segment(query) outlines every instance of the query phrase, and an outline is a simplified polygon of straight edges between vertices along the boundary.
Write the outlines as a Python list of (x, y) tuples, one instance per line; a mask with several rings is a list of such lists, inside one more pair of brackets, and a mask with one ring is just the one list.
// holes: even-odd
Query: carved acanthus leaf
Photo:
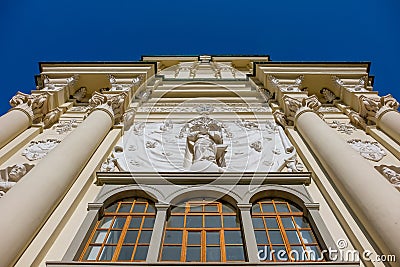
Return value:
[(361, 117), (370, 119), (375, 117), (376, 114), (381, 107), (381, 102), (379, 98), (377, 97), (368, 97), (364, 95), (363, 95), (359, 97), (359, 113)]
[(121, 93), (116, 95), (114, 94), (103, 94), (96, 92), (91, 96), (93, 97), (89, 100), (89, 104), (95, 109), (105, 109), (110, 112), (113, 116), (114, 118), (115, 124), (117, 124), (121, 122), (124, 114), (125, 112), (125, 102), (127, 98), (127, 94), (125, 93)]
[(391, 109), (397, 110), (399, 107), (399, 103), (391, 94), (387, 94), (389, 95), (383, 96), (381, 98), (381, 102), (382, 106), (385, 106)]
[(19, 91), (10, 101), (10, 105), (15, 109), (20, 109), (27, 113), (32, 119), (34, 123), (39, 123), (48, 111), (48, 99), (51, 94), (47, 93), (37, 94), (33, 95), (25, 94)]
[(301, 75), (295, 79), (292, 83), (284, 84), (280, 83), (279, 79), (274, 76), (270, 74), (268, 75), (267, 76), (268, 80), (272, 83), (272, 85), (278, 89), (283, 92), (299, 92), (301, 91), (300, 87), (304, 79), (304, 77), (305, 76)]

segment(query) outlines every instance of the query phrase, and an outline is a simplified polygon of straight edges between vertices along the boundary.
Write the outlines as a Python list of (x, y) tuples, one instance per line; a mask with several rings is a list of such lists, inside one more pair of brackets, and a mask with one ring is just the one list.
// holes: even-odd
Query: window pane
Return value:
[(222, 212), (225, 213), (236, 213), (235, 207), (234, 209), (231, 205), (226, 204), (222, 204)]
[(207, 247), (206, 250), (206, 261), (208, 262), (212, 261), (217, 262), (215, 261), (220, 261), (220, 247)]
[(145, 211), (146, 205), (147, 204), (135, 204), (133, 208), (133, 211), (131, 212), (136, 213), (143, 213)]
[(132, 244), (136, 243), (138, 232), (137, 230), (131, 230), (127, 231), (124, 242), (126, 245), (126, 243), (130, 243)]
[(275, 259), (278, 261), (287, 261), (289, 259), (288, 256), (286, 249), (284, 246), (273, 246), (274, 254)]
[(315, 241), (313, 237), (311, 232), (306, 230), (302, 230), (301, 232), (300, 230), (300, 233), (304, 243), (314, 243)]
[(266, 232), (263, 230), (255, 231), (256, 240), (258, 244), (267, 244), (269, 243), (267, 237)]
[(148, 246), (138, 246), (136, 249), (135, 255), (134, 256), (134, 260), (144, 260), (142, 261), (146, 260), (148, 250)]
[(201, 242), (201, 232), (194, 232), (190, 231), (189, 233), (188, 231), (188, 238), (187, 242), (189, 245), (194, 244), (200, 244)]
[(274, 207), (273, 207), (272, 203), (267, 203), (269, 204), (263, 203), (262, 205), (262, 209), (264, 213), (268, 212), (272, 212), (275, 213)]
[(111, 213), (116, 211), (117, 207), (118, 207), (118, 203), (114, 203), (116, 204), (113, 204), (105, 209), (105, 212)]
[(224, 231), (225, 239), (225, 243), (228, 244), (242, 244), (242, 239), (241, 232), (239, 231)]
[(205, 216), (205, 227), (208, 228), (221, 228), (221, 216)]
[(302, 212), (299, 208), (294, 205), (289, 203), (290, 208), (292, 212)]
[(170, 231), (166, 231), (164, 242), (166, 244), (181, 244), (182, 242), (182, 231), (174, 231), (168, 230)]
[(176, 206), (172, 208), (171, 213), (185, 213), (185, 206)]
[(301, 243), (297, 231), (293, 230), (295, 231), (290, 231), (286, 230), (286, 234), (288, 238), (288, 240), (290, 244), (299, 244)]
[(109, 244), (114, 244), (118, 243), (119, 237), (120, 239), (121, 231), (119, 230), (113, 230), (112, 232), (111, 230), (107, 238), (106, 243)]
[(280, 232), (279, 230), (272, 230), (268, 231), (268, 232), (270, 239), (271, 243), (274, 244), (282, 244), (284, 243)]
[(155, 208), (153, 204), (148, 204), (147, 208), (146, 213), (155, 213)]
[(109, 228), (111, 224), (113, 217), (105, 217), (100, 221), (99, 225), (99, 228)]
[(144, 223), (143, 224), (143, 228), (153, 228), (155, 219), (154, 217), (145, 217)]
[(127, 217), (116, 217), (113, 224), (112, 228), (123, 228), (125, 224), (126, 218)]
[(186, 227), (189, 228), (201, 228), (202, 226), (202, 216), (187, 216), (186, 219)]
[(181, 246), (164, 246), (163, 249), (162, 256), (162, 260), (165, 261), (179, 261), (181, 256)]
[(167, 223), (167, 227), (178, 228), (179, 228), (183, 227), (184, 223), (184, 216), (180, 216), (174, 215), (169, 218)]
[(129, 213), (131, 209), (132, 205), (133, 204), (121, 204), (119, 209), (118, 212), (119, 213)]
[(203, 211), (202, 208), (204, 206), (200, 205), (194, 205), (192, 206), (191, 204), (190, 208), (190, 212), (201, 212)]
[(219, 245), (220, 243), (220, 232), (206, 232), (206, 241), (207, 245)]
[(267, 228), (272, 229), (277, 229), (279, 228), (277, 223), (276, 218), (265, 218), (266, 223), (267, 227)]
[(218, 206), (216, 205), (206, 205), (205, 208), (205, 212), (218, 212)]
[(147, 244), (150, 243), (151, 235), (152, 235), (152, 231), (141, 231), (139, 241), (139, 243), (143, 244)]
[(103, 261), (110, 261), (112, 258), (116, 248), (116, 246), (104, 246), (102, 251), (100, 255), (100, 260)]
[(276, 204), (277, 211), (280, 212), (289, 212), (289, 210), (286, 204)]
[(118, 261), (130, 261), (131, 259), (134, 247), (135, 246), (123, 246), (120, 251), (120, 253), (118, 257)]
[(237, 216), (232, 216), (224, 215), (223, 217), (224, 223), (224, 227), (227, 228), (234, 228), (239, 227), (239, 222)]
[(295, 216), (294, 219), (297, 226), (297, 227), (302, 228), (308, 228), (310, 227), (308, 223), (303, 217)]
[(264, 226), (263, 219), (258, 217), (253, 217), (252, 219), (253, 223), (253, 227), (256, 229), (264, 229)]
[(186, 261), (189, 262), (200, 262), (201, 260), (201, 247), (196, 246), (194, 247), (187, 247), (186, 256)]
[(99, 246), (89, 246), (85, 254), (83, 259), (90, 260), (96, 260), (96, 258), (101, 247)]
[(225, 247), (226, 251), (226, 260), (229, 261), (244, 261), (244, 251), (242, 246), (227, 246)]
[(258, 204), (254, 204), (252, 207), (252, 213), (260, 213), (261, 212), (260, 207), (261, 206), (257, 203)]
[(96, 232), (93, 238), (92, 243), (101, 243), (99, 244), (103, 243), (105, 237), (107, 233), (107, 231), (96, 231)]
[(291, 217), (282, 217), (281, 220), (283, 224), (284, 228), (294, 228), (294, 225), (292, 220)]
[(140, 228), (141, 223), (142, 221), (142, 217), (132, 217), (130, 223), (129, 228)]

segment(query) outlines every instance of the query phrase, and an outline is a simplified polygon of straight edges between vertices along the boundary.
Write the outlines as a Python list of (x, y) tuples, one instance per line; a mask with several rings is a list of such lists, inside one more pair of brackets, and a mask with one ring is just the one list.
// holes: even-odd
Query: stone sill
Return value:
[(188, 185), (201, 184), (226, 185), (234, 185), (238, 184), (251, 185), (272, 184), (289, 185), (302, 184), (309, 185), (311, 181), (311, 172), (259, 172), (255, 173), (245, 172), (236, 172), (214, 173), (210, 172), (206, 173), (190, 172), (164, 172), (160, 173), (154, 172), (97, 172), (96, 175), (98, 185), (109, 184), (116, 184), (120, 185), (133, 184), (173, 184)]

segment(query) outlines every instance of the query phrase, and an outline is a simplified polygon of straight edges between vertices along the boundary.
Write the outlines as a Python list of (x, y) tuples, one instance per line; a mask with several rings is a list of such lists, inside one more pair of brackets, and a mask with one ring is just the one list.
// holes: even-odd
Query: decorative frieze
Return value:
[(319, 108), (319, 112), (324, 113), (339, 113), (342, 111), (338, 108), (333, 106), (326, 106), (323, 105)]
[(77, 121), (74, 119), (70, 119), (72, 120), (62, 121), (53, 126), (53, 129), (59, 134), (64, 134), (72, 130), (72, 129), (77, 127), (78, 125)]
[(379, 161), (385, 156), (386, 156), (386, 152), (379, 146), (378, 142), (374, 141), (363, 141), (359, 139), (353, 139), (348, 141), (347, 141), (352, 147), (352, 148), (360, 153), (360, 155), (369, 160), (378, 162)]
[(61, 141), (56, 139), (46, 139), (48, 140), (33, 141), (32, 140), (26, 149), (22, 152), (22, 155), (26, 157), (28, 160), (32, 161), (40, 159), (46, 156), (48, 152), (49, 152), (57, 146)]

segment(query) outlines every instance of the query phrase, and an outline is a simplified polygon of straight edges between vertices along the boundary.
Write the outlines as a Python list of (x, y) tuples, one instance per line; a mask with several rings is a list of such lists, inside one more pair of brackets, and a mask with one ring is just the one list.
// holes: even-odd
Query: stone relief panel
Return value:
[(363, 141), (359, 139), (352, 139), (348, 141), (347, 141), (352, 147), (354, 149), (360, 153), (360, 155), (369, 160), (377, 162), (381, 160), (385, 155), (386, 157), (386, 152), (384, 151), (376, 141)]
[(344, 133), (350, 135), (356, 130), (356, 127), (355, 127), (349, 123), (345, 122), (337, 121), (339, 120), (335, 120), (331, 122), (327, 122), (327, 123), (330, 127), (335, 129), (339, 132)]
[(48, 140), (32, 141), (31, 141), (29, 145), (23, 150), (22, 155), (26, 157), (28, 160), (32, 161), (40, 159), (46, 156), (48, 152), (49, 152), (61, 142), (60, 140), (54, 139), (46, 139)]
[(56, 131), (57, 133), (61, 135), (66, 133), (72, 131), (72, 129), (77, 127), (78, 125), (76, 119), (70, 119), (72, 120), (62, 121), (53, 126), (52, 129)]
[(0, 170), (0, 198), (9, 190), (27, 173), (34, 167), (34, 166), (35, 165), (23, 163), (25, 164), (16, 164)]
[(151, 122), (136, 122), (126, 131), (122, 142), (115, 147), (111, 155), (101, 166), (100, 171), (161, 172), (191, 171), (202, 172), (245, 172), (292, 171), (302, 171), (304, 167), (297, 159), (297, 154), (295, 149), (280, 126), (276, 125), (273, 120), (260, 122), (248, 121), (244, 120), (221, 122), (204, 115), (185, 122), (168, 120), (159, 123)]
[(395, 188), (400, 191), (400, 167), (384, 165), (374, 167), (395, 187)]

